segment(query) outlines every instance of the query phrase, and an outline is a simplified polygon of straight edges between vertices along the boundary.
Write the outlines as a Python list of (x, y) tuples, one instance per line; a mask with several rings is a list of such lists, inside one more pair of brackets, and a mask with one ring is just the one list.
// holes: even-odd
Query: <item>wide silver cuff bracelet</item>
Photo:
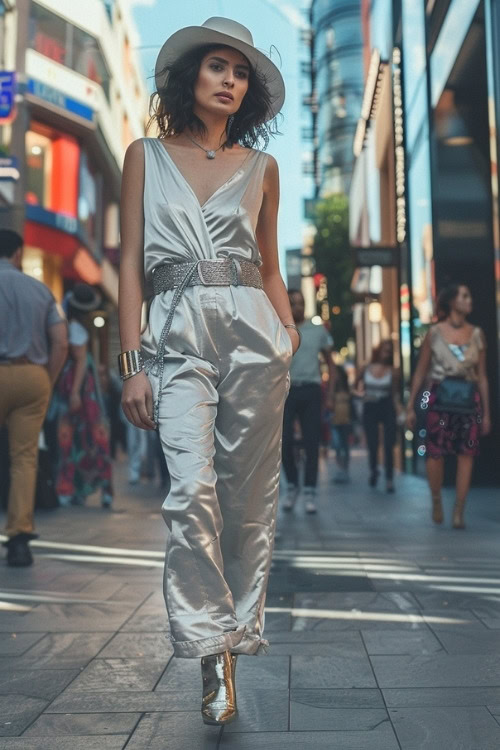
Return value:
[(141, 372), (144, 368), (144, 361), (140, 350), (130, 350), (120, 353), (118, 356), (119, 373), (122, 380), (125, 380)]

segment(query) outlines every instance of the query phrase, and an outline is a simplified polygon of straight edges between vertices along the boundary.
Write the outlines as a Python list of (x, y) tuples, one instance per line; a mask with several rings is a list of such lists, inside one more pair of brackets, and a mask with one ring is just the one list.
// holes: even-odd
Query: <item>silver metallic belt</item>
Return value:
[(185, 276), (189, 273), (189, 280), (186, 286), (204, 285), (209, 286), (248, 286), (263, 289), (262, 278), (257, 266), (253, 263), (243, 260), (239, 261), (232, 258), (217, 260), (200, 260), (195, 263), (167, 264), (156, 267), (153, 272), (153, 291), (157, 294), (173, 289), (183, 284)]
[(167, 350), (166, 345), (175, 311), (187, 287), (196, 285), (213, 286), (244, 286), (263, 289), (262, 278), (257, 266), (249, 261), (228, 258), (217, 260), (204, 259), (190, 263), (175, 264), (167, 264), (156, 267), (153, 271), (153, 290), (155, 295), (171, 290), (175, 290), (167, 317), (159, 339), (157, 355), (153, 358), (145, 358), (144, 367), (146, 371), (158, 377), (158, 396), (154, 406), (154, 421), (158, 425), (160, 403), (163, 383), (164, 361)]

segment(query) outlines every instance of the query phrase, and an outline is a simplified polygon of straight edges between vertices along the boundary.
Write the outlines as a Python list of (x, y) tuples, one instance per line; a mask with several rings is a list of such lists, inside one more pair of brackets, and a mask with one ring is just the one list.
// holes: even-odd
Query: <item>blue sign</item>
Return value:
[(38, 205), (26, 204), (26, 217), (30, 220), (73, 235), (78, 235), (79, 225), (78, 220), (74, 217), (48, 210)]
[(34, 79), (29, 79), (27, 86), (28, 92), (41, 99), (70, 113), (78, 116), (93, 123), (94, 116), (94, 112), (91, 108), (80, 102), (69, 97), (61, 91)]
[(15, 105), (16, 81), (16, 73), (8, 71), (0, 71), (0, 119), (8, 119), (13, 113)]

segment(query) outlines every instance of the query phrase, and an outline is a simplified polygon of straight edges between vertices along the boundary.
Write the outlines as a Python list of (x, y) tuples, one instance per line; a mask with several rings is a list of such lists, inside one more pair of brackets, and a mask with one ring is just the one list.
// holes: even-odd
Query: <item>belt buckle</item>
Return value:
[[(203, 259), (198, 261), (197, 268), (198, 275), (202, 284), (205, 286), (227, 286), (234, 283), (233, 279), (235, 278), (237, 284), (237, 271), (234, 263), (229, 259), (223, 258), (225, 259), (215, 260)], [(231, 279), (230, 281), (227, 275), (224, 279), (219, 276), (219, 273), (223, 268), (226, 272), (229, 261), (231, 264)]]

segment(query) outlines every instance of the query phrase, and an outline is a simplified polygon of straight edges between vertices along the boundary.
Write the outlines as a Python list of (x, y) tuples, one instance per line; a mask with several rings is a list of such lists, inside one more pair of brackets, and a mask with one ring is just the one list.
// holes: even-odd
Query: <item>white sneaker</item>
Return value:
[(305, 505), (305, 509), (306, 513), (313, 514), (317, 512), (317, 508), (315, 502), (316, 494), (314, 489), (310, 489), (306, 488), (304, 493)]
[(292, 484), (288, 484), (286, 496), (282, 506), (284, 511), (290, 511), (294, 509), (297, 499), (299, 491), (298, 486)]

